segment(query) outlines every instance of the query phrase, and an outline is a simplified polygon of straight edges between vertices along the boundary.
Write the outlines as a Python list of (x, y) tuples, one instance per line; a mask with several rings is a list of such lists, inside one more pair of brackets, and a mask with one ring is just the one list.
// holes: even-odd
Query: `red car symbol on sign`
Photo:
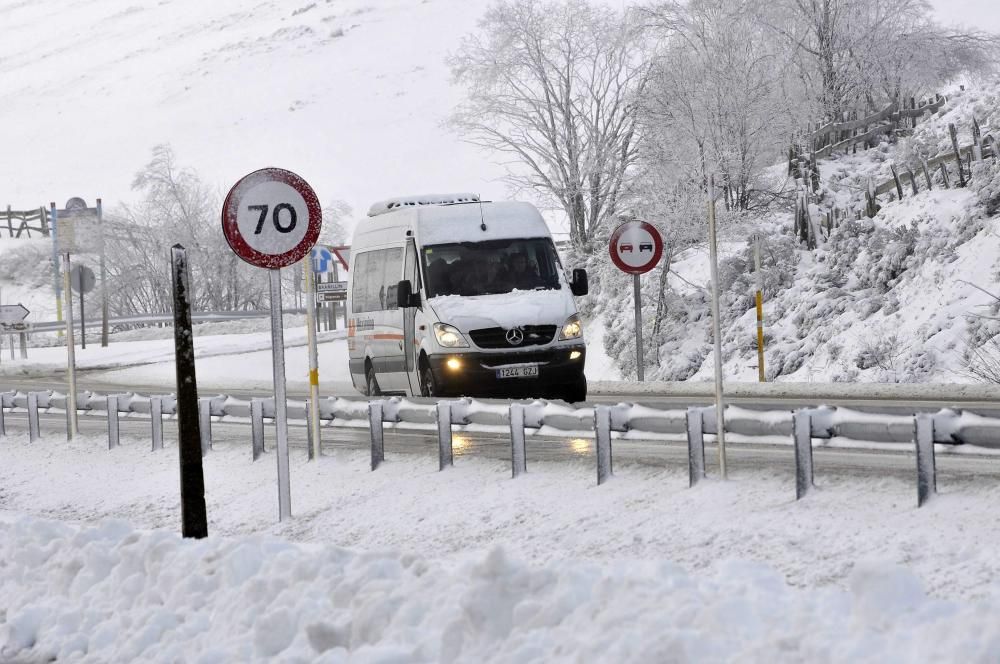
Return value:
[(633, 252), (633, 245), (631, 244), (622, 244), (618, 246), (621, 253), (628, 252)]

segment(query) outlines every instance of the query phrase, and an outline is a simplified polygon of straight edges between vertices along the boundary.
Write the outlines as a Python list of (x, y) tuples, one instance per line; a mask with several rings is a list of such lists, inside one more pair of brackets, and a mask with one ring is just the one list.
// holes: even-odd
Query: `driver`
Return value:
[(542, 285), (538, 276), (528, 259), (527, 255), (521, 252), (517, 252), (512, 255), (507, 270), (503, 276), (505, 281), (510, 284), (513, 289), (522, 290), (530, 290)]

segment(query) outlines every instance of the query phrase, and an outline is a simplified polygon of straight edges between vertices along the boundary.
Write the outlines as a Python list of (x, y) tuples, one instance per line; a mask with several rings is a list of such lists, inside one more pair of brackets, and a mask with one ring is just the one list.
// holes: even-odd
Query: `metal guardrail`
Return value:
[[(634, 404), (577, 408), (549, 402), (495, 404), (465, 398), (424, 404), (399, 397), (370, 401), (330, 397), (319, 401), (320, 419), (333, 422), (346, 421), (371, 429), (372, 470), (376, 470), (385, 458), (383, 424), (433, 425), (439, 440), (439, 468), (453, 464), (452, 426), (479, 425), (510, 430), (512, 474), (515, 478), (526, 471), (525, 430), (547, 431), (595, 437), (598, 485), (604, 483), (612, 474), (611, 433), (677, 434), (687, 438), (691, 486), (705, 476), (704, 435), (716, 433), (715, 407), (694, 407), (662, 410)], [(858, 441), (908, 443), (916, 445), (918, 507), (936, 491), (934, 444), (968, 444), (988, 448), (1000, 448), (1000, 419), (946, 408), (932, 414), (898, 415), (863, 413), (852, 409), (823, 406), (788, 410), (759, 411), (730, 406), (725, 415), (726, 432), (751, 436), (790, 436), (795, 450), (797, 499), (806, 496), (813, 486), (812, 440), (840, 437)], [(104, 413), (108, 419), (109, 449), (118, 445), (119, 413), (150, 414), (153, 450), (162, 449), (162, 416), (176, 414), (176, 401), (171, 394), (145, 396), (133, 393), (102, 395), (87, 391), (77, 394), (77, 411)], [(274, 398), (237, 399), (227, 395), (198, 398), (203, 454), (210, 450), (212, 417), (244, 419), (251, 423), (254, 461), (264, 452), (263, 420), (275, 416)], [(29, 440), (40, 438), (39, 410), (66, 410), (67, 395), (52, 391), (0, 392), (0, 436), (5, 435), (4, 409), (24, 409), (28, 416)], [(308, 401), (288, 400), (288, 420), (306, 420)]]
[[(262, 311), (228, 312), (224, 311), (214, 312), (192, 312), (192, 322), (220, 322), (224, 321), (263, 318), (270, 316), (270, 311)], [(173, 324), (173, 314), (168, 312), (163, 314), (146, 314), (116, 317), (109, 318), (109, 325), (134, 324), (147, 324), (166, 323)], [(65, 328), (66, 321), (43, 321), (30, 323), (30, 331), (35, 332), (57, 331)], [(289, 314), (303, 314), (307, 311), (302, 308), (285, 308), (282, 313)], [(74, 316), (74, 327), (80, 328), (80, 320)]]
[[(912, 441), (913, 415), (866, 413), (845, 407), (820, 406), (803, 409), (811, 416), (811, 437), (819, 439), (843, 438), (867, 442), (903, 443)], [(941, 444), (966, 444), (1000, 450), (1000, 418), (986, 417), (958, 409), (944, 408), (930, 415), (934, 423), (934, 442)], [(615, 432), (683, 435), (687, 434), (689, 408), (659, 409), (631, 403), (608, 406), (610, 430)], [(554, 402), (536, 401), (523, 404), (525, 428), (563, 433), (592, 432), (594, 428), (595, 407), (578, 408)], [(725, 410), (726, 433), (750, 436), (791, 436), (793, 431), (793, 411), (789, 409), (775, 410), (755, 410), (731, 405)], [(173, 395), (150, 396), (126, 392), (108, 395), (81, 390), (77, 396), (78, 412), (108, 413), (108, 396), (115, 396), (118, 414), (150, 414), (152, 399), (158, 399), (162, 415), (175, 415), (176, 402)], [(451, 425), (477, 425), (504, 428), (510, 425), (510, 405), (463, 398), (448, 401)], [(274, 417), (274, 398), (241, 399), (226, 395), (199, 398), (209, 417), (247, 419)], [(429, 425), (437, 422), (437, 404), (394, 397), (382, 399), (382, 422), (403, 425)], [(319, 400), (320, 419), (331, 424), (341, 422), (363, 427), (369, 420), (368, 400), (329, 397)], [(9, 391), (0, 393), (3, 408), (27, 409), (29, 395), (35, 395), (38, 409), (66, 411), (66, 395), (55, 391)], [(693, 408), (700, 414), (703, 433), (716, 434), (715, 406)], [(308, 400), (290, 400), (287, 405), (290, 420), (306, 420)]]

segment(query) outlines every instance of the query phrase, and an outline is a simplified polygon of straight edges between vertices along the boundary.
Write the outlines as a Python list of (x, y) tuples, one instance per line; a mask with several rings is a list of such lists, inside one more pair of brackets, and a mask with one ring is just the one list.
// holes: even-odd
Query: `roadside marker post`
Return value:
[[(269, 279), (277, 458), (279, 511), (280, 522), (291, 517), (286, 388), (282, 317), (280, 269), (297, 263), (308, 256), (319, 237), (322, 221), (321, 207), (315, 193), (305, 180), (293, 172), (278, 168), (264, 168), (244, 176), (229, 191), (222, 210), (222, 226), (224, 235), (231, 249), (246, 263), (269, 270)], [(313, 445), (320, 444), (316, 436)]]
[(182, 530), (182, 537), (199, 538), (207, 537), (207, 516), (199, 418), (199, 408), (189, 296), (190, 280), (186, 252), (183, 246), (176, 244), (171, 249), (176, 379), (177, 386), (176, 409), (178, 428)]

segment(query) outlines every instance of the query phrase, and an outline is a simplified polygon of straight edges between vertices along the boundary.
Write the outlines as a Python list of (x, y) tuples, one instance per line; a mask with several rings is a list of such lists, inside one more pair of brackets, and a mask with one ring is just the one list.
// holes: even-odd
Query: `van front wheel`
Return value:
[(426, 397), (433, 397), (437, 396), (437, 390), (434, 378), (433, 373), (428, 365), (424, 362), (420, 374), (420, 384), (421, 396)]

